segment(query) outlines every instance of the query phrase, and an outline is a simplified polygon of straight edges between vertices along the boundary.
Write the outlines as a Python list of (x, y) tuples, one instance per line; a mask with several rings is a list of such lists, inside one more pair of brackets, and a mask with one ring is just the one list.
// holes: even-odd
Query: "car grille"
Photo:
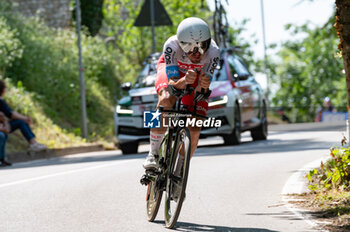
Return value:
[(135, 135), (149, 135), (150, 133), (150, 129), (148, 128), (140, 128), (124, 126), (119, 126), (118, 130), (118, 134)]

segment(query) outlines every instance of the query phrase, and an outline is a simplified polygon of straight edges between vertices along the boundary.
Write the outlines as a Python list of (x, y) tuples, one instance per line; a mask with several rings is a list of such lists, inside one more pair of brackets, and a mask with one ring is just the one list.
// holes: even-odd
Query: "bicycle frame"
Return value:
[[(172, 126), (169, 124), (159, 150), (159, 157), (156, 157), (158, 161), (159, 167), (157, 170), (146, 170), (146, 174), (141, 179), (141, 184), (148, 185), (147, 199), (147, 212), (149, 221), (153, 221), (156, 217), (162, 196), (162, 192), (166, 190), (166, 202), (165, 206), (166, 220), (166, 228), (172, 228), (175, 224), (179, 215), (184, 197), (186, 187), (191, 151), (191, 140), (190, 132), (186, 127), (185, 129), (178, 124)], [(197, 102), (204, 97), (204, 89), (202, 89), (201, 93), (195, 95), (194, 108), (194, 112), (190, 112), (186, 107), (181, 104), (182, 97), (194, 91), (188, 85), (185, 90), (177, 90), (176, 101), (174, 110), (164, 110), (163, 107), (159, 107), (160, 112), (165, 113), (170, 113), (167, 115), (169, 122), (173, 117), (176, 120), (186, 119), (185, 114), (194, 117), (208, 118), (202, 115), (196, 114), (196, 110)], [(182, 145), (183, 146), (185, 154), (182, 155), (188, 160), (184, 162), (184, 177), (175, 176), (173, 173), (175, 166), (177, 166), (178, 159), (177, 158)], [(183, 181), (182, 189), (180, 198), (173, 198), (174, 191), (171, 186), (179, 181)], [(170, 206), (174, 199), (181, 199), (179, 201), (175, 200), (176, 204), (176, 209), (174, 214), (170, 213), (172, 206)], [(172, 113), (174, 116), (170, 117)], [(208, 93), (210, 94), (210, 89)]]
[[(198, 100), (194, 100), (194, 112), (191, 112), (187, 109), (181, 109), (181, 106), (185, 107), (181, 104), (182, 97), (186, 95), (191, 93), (195, 89), (191, 89), (189, 85), (187, 85), (186, 90), (183, 91), (181, 95), (177, 98), (175, 105), (175, 109), (173, 110), (164, 110), (161, 106), (160, 108), (160, 112), (167, 113), (174, 113), (175, 115), (175, 120), (179, 120), (186, 117), (180, 116), (178, 115), (185, 115), (185, 114), (189, 115), (193, 117), (199, 117), (204, 119), (208, 118), (207, 117), (196, 113), (197, 104)], [(171, 147), (171, 149), (167, 149), (167, 152), (164, 157), (165, 165), (170, 164), (168, 158), (174, 157), (175, 149), (178, 142), (176, 134), (182, 129), (179, 125), (174, 126), (176, 127), (168, 127), (167, 132), (166, 130), (165, 136), (168, 136), (167, 145), (168, 148)], [(204, 89), (202, 89), (200, 94), (204, 94)], [(175, 138), (175, 140), (173, 144), (171, 143), (173, 138)], [(168, 154), (169, 150), (171, 150), (171, 154)], [(167, 118), (170, 120), (171, 116)], [(160, 161), (162, 157), (159, 157)]]
[[(161, 183), (156, 186), (161, 190), (164, 190), (165, 183), (162, 181), (164, 180), (168, 170), (168, 167), (172, 164), (168, 161), (172, 161), (171, 157), (174, 157), (175, 149), (178, 142), (177, 139), (177, 134), (182, 128), (178, 125), (174, 127), (169, 126), (166, 132), (164, 137), (167, 142), (166, 147), (167, 148), (164, 157), (158, 157), (159, 164), (162, 170), (159, 172), (152, 170), (148, 175), (146, 172), (146, 177), (151, 181), (156, 181), (156, 179), (159, 175)], [(177, 98), (175, 105), (174, 110), (164, 110), (162, 106), (159, 107), (159, 111), (163, 113), (171, 113), (175, 114), (175, 119), (178, 120), (183, 118), (177, 115), (182, 115), (186, 114), (195, 117), (199, 117), (205, 119), (208, 117), (196, 113), (196, 108), (198, 100), (195, 100), (194, 108), (194, 112), (191, 112), (187, 109), (181, 109), (181, 105), (185, 108), (181, 103), (182, 97), (188, 94), (191, 94), (194, 89), (187, 85), (185, 90), (178, 90), (179, 95)], [(202, 89), (200, 94), (204, 95), (204, 89)], [(148, 184), (148, 182), (143, 183), (141, 179), (141, 184)], [(170, 121), (171, 117), (168, 117)], [(174, 137), (175, 141), (173, 142)]]

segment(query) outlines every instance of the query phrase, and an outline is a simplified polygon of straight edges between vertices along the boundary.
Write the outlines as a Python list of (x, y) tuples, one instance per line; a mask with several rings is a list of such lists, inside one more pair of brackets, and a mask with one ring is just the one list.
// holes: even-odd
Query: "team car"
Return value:
[[(267, 116), (266, 112), (267, 102), (263, 90), (254, 77), (248, 70), (241, 58), (235, 54), (235, 48), (221, 49), (221, 58), (219, 64), (215, 70), (210, 88), (212, 92), (209, 98), (209, 109), (206, 116), (221, 120), (221, 126), (218, 128), (207, 128), (203, 127), (201, 131), (201, 137), (216, 136), (222, 136), (226, 145), (235, 145), (241, 143), (241, 133), (245, 131), (250, 131), (253, 140), (265, 140), (268, 134), (267, 127)], [(146, 58), (143, 69), (133, 86), (131, 82), (122, 83), (121, 89), (128, 94), (119, 100), (114, 111), (115, 131), (118, 141), (118, 145), (124, 154), (137, 153), (138, 146), (140, 142), (149, 141), (149, 128), (143, 128), (143, 112), (146, 110), (155, 110), (157, 104), (158, 98), (154, 85), (156, 78), (156, 66), (161, 53), (155, 53)]]

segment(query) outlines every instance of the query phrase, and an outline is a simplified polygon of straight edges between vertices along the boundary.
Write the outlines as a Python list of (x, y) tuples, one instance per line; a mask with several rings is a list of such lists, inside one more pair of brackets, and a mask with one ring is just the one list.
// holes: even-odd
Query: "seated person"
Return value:
[(13, 165), (12, 164), (5, 160), (6, 153), (6, 149), (7, 135), (10, 131), (10, 126), (6, 117), (3, 113), (0, 112), (0, 167), (9, 166)]
[(10, 128), (10, 133), (14, 132), (15, 130), (20, 129), (24, 137), (25, 137), (29, 144), (29, 151), (34, 152), (42, 151), (47, 149), (47, 146), (41, 144), (36, 141), (35, 136), (31, 129), (29, 125), (31, 124), (32, 120), (29, 116), (25, 116), (11, 109), (3, 98), (4, 95), (6, 91), (6, 85), (4, 81), (0, 79), (0, 112), (3, 112), (9, 120)]
[(281, 118), (282, 121), (287, 123), (291, 123), (290, 119), (285, 115), (283, 107), (279, 107), (281, 108), (278, 108), (277, 113)]

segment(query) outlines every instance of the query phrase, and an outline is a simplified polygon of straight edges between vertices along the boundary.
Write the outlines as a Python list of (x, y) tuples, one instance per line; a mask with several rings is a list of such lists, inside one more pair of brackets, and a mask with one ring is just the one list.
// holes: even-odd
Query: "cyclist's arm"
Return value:
[(174, 65), (170, 66), (166, 66), (166, 72), (168, 80), (169, 85), (173, 85), (176, 89), (185, 89), (186, 85), (185, 79), (184, 77), (180, 78), (179, 69), (177, 65)]
[[(185, 79), (184, 77), (180, 78), (179, 67), (178, 68), (177, 62), (175, 58), (166, 60), (166, 74), (168, 79), (168, 83), (171, 85), (172, 85), (177, 89), (185, 89), (186, 85)], [(165, 51), (168, 49), (168, 51), (172, 49), (166, 48)]]
[(171, 80), (171, 83), (175, 88), (180, 89), (185, 89), (187, 85), (189, 85), (193, 84), (196, 80), (198, 75), (197, 71), (193, 70), (188, 70), (184, 77), (183, 77), (179, 79)]
[(210, 83), (211, 83), (212, 79), (215, 69), (217, 66), (220, 59), (219, 57), (220, 55), (219, 49), (212, 49), (209, 54), (211, 57), (209, 60), (209, 62), (205, 64), (204, 65), (199, 76), (199, 83), (196, 89), (197, 92), (201, 92), (202, 87), (203, 88), (205, 89), (205, 93), (208, 91)]
[(199, 76), (199, 84), (196, 86), (195, 91), (197, 92), (201, 92), (202, 88), (204, 89), (204, 93), (207, 93), (209, 89), (209, 85), (210, 85), (212, 79), (211, 76), (210, 76), (203, 72), (201, 72)]
[(180, 78), (180, 74), (178, 65), (177, 60), (176, 53), (181, 49), (176, 41), (177, 41), (175, 36), (171, 36), (165, 43), (163, 48), (163, 52), (165, 60), (166, 68), (166, 74), (168, 79), (168, 83), (169, 85), (173, 85), (176, 89), (184, 89), (186, 86), (185, 80), (184, 78)]
[[(166, 63), (166, 74), (168, 79), (168, 83), (171, 85), (172, 85), (177, 89), (184, 89), (186, 86), (185, 78), (184, 77), (180, 78), (179, 68), (176, 61), (175, 57), (173, 57), (171, 58), (165, 59)], [(165, 54), (170, 56), (169, 52), (166, 54), (168, 52), (166, 51), (171, 51), (173, 50), (169, 47), (168, 47), (166, 48), (165, 49)]]
[(179, 79), (173, 80), (174, 79), (169, 79), (169, 84), (174, 86), (177, 89), (185, 89), (186, 87), (186, 82), (184, 77)]

